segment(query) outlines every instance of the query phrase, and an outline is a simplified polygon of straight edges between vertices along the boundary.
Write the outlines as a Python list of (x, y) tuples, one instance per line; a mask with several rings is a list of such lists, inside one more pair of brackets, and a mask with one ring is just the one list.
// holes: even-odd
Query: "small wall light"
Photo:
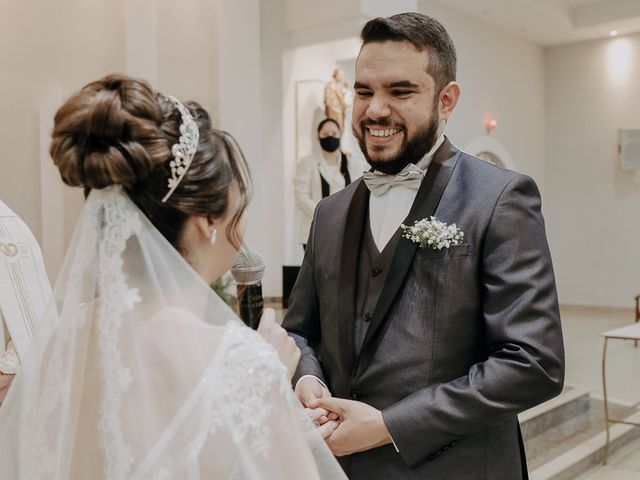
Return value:
[(485, 129), (488, 136), (491, 132), (493, 130), (497, 127), (497, 123), (498, 124), (496, 120), (492, 118), (490, 118), (485, 121)]

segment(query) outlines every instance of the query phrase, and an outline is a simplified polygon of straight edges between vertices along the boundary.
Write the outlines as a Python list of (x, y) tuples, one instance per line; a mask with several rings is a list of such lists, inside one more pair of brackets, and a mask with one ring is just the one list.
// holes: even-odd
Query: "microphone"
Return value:
[(264, 275), (265, 268), (264, 259), (259, 255), (242, 248), (237, 255), (232, 268), (231, 273), (237, 284), (237, 289), (238, 311), (240, 317), (246, 325), (254, 329), (257, 329), (262, 315), (264, 306), (261, 281)]

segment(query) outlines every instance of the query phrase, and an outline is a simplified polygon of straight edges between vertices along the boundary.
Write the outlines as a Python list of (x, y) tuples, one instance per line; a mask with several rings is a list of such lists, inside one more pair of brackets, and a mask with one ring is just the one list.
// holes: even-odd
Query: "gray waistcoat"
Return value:
[(387, 277), (398, 242), (401, 237), (401, 232), (399, 228), (381, 252), (379, 252), (372, 235), (367, 213), (367, 219), (363, 231), (358, 262), (358, 272), (356, 286), (354, 344), (356, 355), (359, 354), (374, 310)]

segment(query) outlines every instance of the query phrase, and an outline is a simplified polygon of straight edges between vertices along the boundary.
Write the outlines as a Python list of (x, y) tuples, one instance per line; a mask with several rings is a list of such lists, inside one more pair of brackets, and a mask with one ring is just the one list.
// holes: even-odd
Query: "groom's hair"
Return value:
[(395, 41), (399, 42), (406, 41), (410, 43), (420, 51), (426, 51), (429, 57), (427, 72), (434, 78), (436, 89), (436, 95), (448, 82), (456, 80), (456, 51), (452, 40), (443, 25), (435, 19), (426, 15), (414, 12), (408, 12), (385, 18), (379, 17), (371, 20), (365, 24), (361, 32), (361, 38), (363, 46), (368, 43)]

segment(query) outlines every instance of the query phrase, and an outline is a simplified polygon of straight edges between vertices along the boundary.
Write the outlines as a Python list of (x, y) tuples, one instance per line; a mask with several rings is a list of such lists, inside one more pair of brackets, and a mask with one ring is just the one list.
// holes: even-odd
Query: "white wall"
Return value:
[[(282, 171), (281, 92), (281, 51), (286, 39), (285, 17), (282, 2), (277, 10), (271, 1), (261, 17), (260, 0), (191, 0), (178, 2), (147, 0), (116, 0), (109, 2), (94, 0), (58, 0), (54, 2), (4, 2), (0, 4), (0, 98), (3, 114), (0, 118), (0, 138), (4, 151), (0, 164), (0, 197), (26, 221), (42, 244), (50, 275), (54, 280), (59, 263), (58, 252), (52, 252), (48, 245), (57, 250), (65, 250), (83, 201), (81, 190), (64, 187), (42, 190), (61, 199), (42, 199), (40, 182), (61, 182), (51, 171), (41, 171), (40, 159), (48, 148), (50, 121), (39, 117), (56, 108), (50, 104), (63, 100), (86, 83), (110, 73), (123, 72), (147, 78), (158, 89), (184, 99), (195, 99), (210, 111), (214, 124), (229, 131), (237, 137), (246, 153), (256, 181), (254, 201), (250, 209), (249, 244), (265, 256), (268, 264), (265, 295), (279, 295), (282, 258), (282, 200), (281, 175), (271, 178), (270, 171)], [(43, 242), (43, 225), (53, 233), (61, 241)], [(56, 219), (49, 218), (44, 207), (52, 204)]]
[(501, 142), (509, 152), (518, 171), (532, 176), (544, 192), (545, 93), (544, 54), (542, 47), (446, 7), (434, 1), (423, 0), (418, 3), (418, 10), (439, 20), (445, 27), (454, 41), (458, 57), (458, 78), (462, 92), (461, 99), (446, 129), (447, 136), (461, 149), (475, 138), (485, 134), (484, 121), (489, 116), (497, 119), (498, 125), (491, 135)]
[(284, 162), (282, 108), (283, 103), (282, 76), (283, 51), (288, 41), (287, 31), (285, 25), (286, 8), (284, 0), (269, 0), (262, 3), (260, 28), (261, 32), (260, 54), (261, 62), (261, 116), (262, 146), (259, 160), (263, 166), (260, 177), (254, 176), (254, 181), (262, 185), (262, 198), (255, 200), (263, 205), (259, 217), (253, 218), (258, 234), (258, 239), (264, 246), (264, 250), (269, 255), (264, 285), (264, 295), (271, 297), (282, 295), (282, 271), (281, 267), (284, 263), (284, 190), (285, 178), (281, 174)]
[(220, 5), (219, 40), (219, 89), (220, 125), (237, 139), (249, 163), (254, 183), (253, 198), (248, 211), (248, 226), (246, 241), (249, 248), (264, 256), (266, 267), (263, 288), (264, 296), (271, 297), (281, 295), (281, 267), (283, 263), (283, 184), (284, 180), (281, 174), (283, 162), (282, 143), (282, 51), (287, 40), (284, 0), (221, 0)]
[(205, 0), (185, 0), (178, 2), (167, 0), (130, 0), (131, 4), (124, 13), (126, 28), (126, 73), (136, 77), (144, 78), (160, 91), (184, 100), (194, 100), (201, 104), (209, 113), (215, 126), (219, 123), (219, 73), (218, 57), (219, 45), (219, 6), (217, 1)]
[(217, 33), (219, 28), (219, 0), (182, 0), (178, 2), (170, 0), (155, 0), (157, 11), (157, 83), (153, 84), (159, 90), (185, 100), (194, 100), (201, 104), (210, 113), (214, 125), (219, 124), (219, 41)]
[(26, 1), (0, 3), (0, 102), (2, 109), (0, 120), (0, 142), (3, 146), (3, 154), (0, 160), (0, 198), (25, 220), (41, 243), (50, 278), (55, 279), (60, 262), (61, 251), (65, 250), (83, 201), (82, 191), (52, 184), (61, 180), (48, 167), (46, 155), (52, 122), (46, 119), (66, 97), (87, 83), (110, 73), (130, 73), (146, 77), (158, 88), (180, 97), (197, 100), (210, 109), (215, 123), (218, 121), (217, 32), (217, 0), (187, 0), (180, 2), (145, 0), (57, 0), (53, 2)]
[[(32, 230), (38, 240), (42, 241), (42, 203), (62, 201), (64, 215), (48, 223), (48, 227), (60, 229), (66, 245), (82, 202), (81, 192), (77, 189), (51, 189), (46, 193), (57, 196), (50, 199), (41, 197), (40, 138), (40, 113), (43, 106), (50, 105), (52, 100), (68, 95), (79, 87), (108, 73), (124, 70), (125, 64), (125, 49), (123, 12), (129, 2), (122, 0), (106, 2), (96, 0), (59, 0), (55, 2), (25, 1), (17, 2), (0, 2), (0, 104), (3, 110), (0, 119), (0, 144), (3, 150), (0, 160), (0, 198), (22, 217)], [(55, 277), (58, 262), (51, 262), (45, 249), (45, 257), (50, 276)], [(52, 180), (45, 171), (45, 181), (60, 181), (58, 177)], [(43, 141), (48, 141), (49, 132), (42, 132)], [(45, 129), (47, 122), (42, 122)]]
[(619, 170), (617, 155), (617, 128), (640, 123), (640, 34), (626, 37), (578, 43), (546, 49), (547, 114), (546, 189), (546, 208), (549, 233), (561, 300), (565, 304), (632, 307), (634, 296), (640, 293), (640, 187), (633, 175)]

